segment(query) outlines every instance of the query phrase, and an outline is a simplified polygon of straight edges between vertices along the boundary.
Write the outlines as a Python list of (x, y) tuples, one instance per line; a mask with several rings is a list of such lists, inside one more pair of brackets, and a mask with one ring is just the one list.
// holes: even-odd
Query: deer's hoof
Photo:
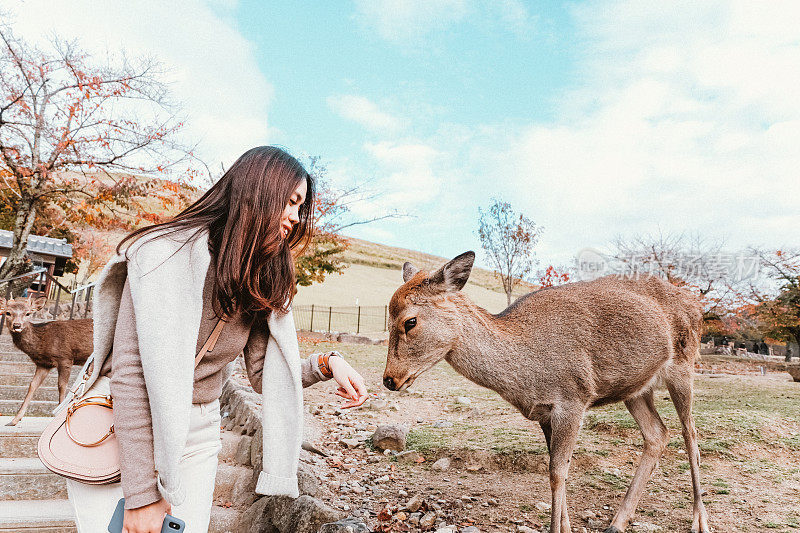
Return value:
[(616, 527), (614, 526), (609, 526), (605, 531), (604, 533), (622, 533), (622, 531)]
[(14, 426), (19, 422), (13, 420), (4, 425), (9, 426)]

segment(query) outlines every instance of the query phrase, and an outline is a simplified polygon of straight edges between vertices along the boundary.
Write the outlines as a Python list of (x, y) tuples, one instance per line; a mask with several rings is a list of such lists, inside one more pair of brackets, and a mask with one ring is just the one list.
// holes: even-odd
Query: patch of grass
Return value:
[(710, 484), (714, 487), (715, 494), (730, 494), (730, 485), (724, 480), (719, 478), (714, 481)]
[(702, 454), (716, 454), (724, 456), (732, 456), (730, 449), (735, 443), (731, 438), (707, 438), (699, 441), (699, 448)]
[(409, 433), (407, 437), (406, 447), (423, 453), (435, 451), (444, 448), (450, 448), (450, 439), (446, 432), (438, 429), (430, 428), (421, 428), (419, 429), (412, 429)]
[(533, 431), (522, 428), (495, 428), (490, 433), (492, 451), (496, 453), (504, 453), (522, 451), (528, 452), (540, 448), (538, 435), (534, 435)]
[(603, 432), (638, 429), (636, 422), (626, 410), (614, 405), (593, 410), (585, 415), (584, 422), (584, 428), (592, 431)]
[(606, 488), (609, 486), (616, 491), (625, 491), (630, 483), (631, 476), (624, 473), (617, 474), (609, 471), (593, 468), (586, 473), (587, 476), (603, 482), (605, 486), (595, 483), (591, 483), (589, 484), (595, 488)]
[(782, 444), (791, 450), (796, 451), (800, 451), (800, 434), (795, 435), (781, 439)]

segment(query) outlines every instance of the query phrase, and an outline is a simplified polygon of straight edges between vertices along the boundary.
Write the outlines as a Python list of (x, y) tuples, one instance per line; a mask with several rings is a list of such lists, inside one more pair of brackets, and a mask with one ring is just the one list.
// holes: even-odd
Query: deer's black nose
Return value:
[(385, 377), (383, 381), (384, 386), (390, 390), (396, 390), (396, 386), (393, 378), (391, 377)]

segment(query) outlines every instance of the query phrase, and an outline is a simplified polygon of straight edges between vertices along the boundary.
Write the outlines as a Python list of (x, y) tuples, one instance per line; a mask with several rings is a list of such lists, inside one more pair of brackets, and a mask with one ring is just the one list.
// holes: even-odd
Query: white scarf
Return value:
[[(129, 279), (134, 308), (141, 360), (151, 411), (154, 442), (154, 455), (159, 491), (173, 505), (181, 505), (187, 494), (181, 482), (179, 464), (187, 436), (193, 389), (195, 352), (203, 308), (203, 287), (210, 260), (207, 231), (200, 231), (194, 239), (189, 239), (195, 230), (182, 230), (156, 239), (159, 233), (155, 232), (137, 240), (127, 251), (117, 255), (106, 264), (98, 279), (93, 299), (94, 335), (94, 351), (82, 370), (82, 375), (93, 362), (93, 369), (84, 389), (88, 390), (96, 379), (113, 345), (114, 334), (125, 278)], [(272, 312), (268, 320), (270, 336), (266, 347), (262, 380), (263, 469), (259, 476), (256, 489), (258, 494), (299, 496), (296, 474), (303, 435), (302, 393), (299, 349), (292, 311), (286, 314)], [(59, 409), (75, 396), (73, 389)]]

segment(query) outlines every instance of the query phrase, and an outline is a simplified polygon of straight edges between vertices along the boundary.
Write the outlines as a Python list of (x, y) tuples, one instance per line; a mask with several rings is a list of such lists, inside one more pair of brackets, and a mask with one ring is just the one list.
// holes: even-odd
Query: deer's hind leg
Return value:
[(670, 396), (682, 424), (682, 430), (690, 466), (694, 501), (693, 512), (692, 533), (710, 533), (707, 514), (702, 498), (702, 491), (700, 486), (699, 469), (699, 449), (697, 441), (697, 433), (692, 415), (693, 395), (693, 367), (673, 371), (665, 380)]
[(667, 429), (654, 406), (652, 389), (638, 396), (625, 401), (626, 406), (639, 426), (644, 440), (644, 446), (641, 460), (623, 500), (611, 524), (605, 533), (618, 533), (624, 531), (632, 517), (641, 496), (669, 440)]
[(29, 404), (34, 394), (42, 384), (51, 369), (37, 365), (26, 395), (18, 411), (12, 420), (5, 425), (10, 426), (14, 426), (23, 418), (27, 410)]
[(57, 368), (58, 374), (58, 385), (59, 403), (63, 402), (66, 396), (72, 367), (72, 360), (59, 363)]

